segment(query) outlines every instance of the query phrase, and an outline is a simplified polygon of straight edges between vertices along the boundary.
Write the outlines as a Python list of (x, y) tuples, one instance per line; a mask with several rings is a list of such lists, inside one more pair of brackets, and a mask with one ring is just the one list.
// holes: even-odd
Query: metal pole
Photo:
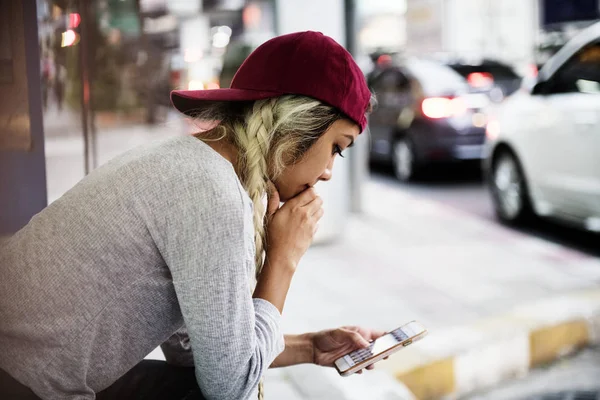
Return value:
[(78, 3), (82, 19), (80, 27), (81, 33), (79, 48), (81, 87), (81, 114), (84, 144), (84, 171), (86, 175), (97, 166), (96, 147), (95, 134), (93, 124), (93, 112), (91, 108), (91, 86), (89, 56), (90, 52), (91, 38), (92, 31), (90, 27), (92, 15), (90, 11), (92, 4), (84, 0), (80, 0)]
[(345, 26), (346, 45), (346, 49), (354, 56), (356, 56), (356, 0), (344, 0)]
[[(363, 184), (368, 175), (368, 137), (366, 132), (361, 135), (352, 149), (349, 153), (350, 173), (350, 183), (349, 187), (350, 193), (350, 197), (349, 206), (350, 212), (359, 213), (363, 211), (363, 200), (362, 198)], [(357, 55), (356, 32), (357, 28), (356, 23), (356, 0), (344, 0), (345, 26), (346, 48), (355, 58)]]

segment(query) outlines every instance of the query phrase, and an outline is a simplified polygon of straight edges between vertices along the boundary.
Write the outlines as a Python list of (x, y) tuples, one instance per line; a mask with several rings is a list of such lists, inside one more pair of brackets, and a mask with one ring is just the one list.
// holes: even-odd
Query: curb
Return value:
[(475, 391), (489, 388), (504, 381), (524, 376), (531, 369), (551, 362), (582, 348), (600, 343), (600, 287), (562, 295), (515, 308), (512, 312), (496, 317), (482, 320), (476, 324), (443, 332), (430, 332), (429, 337), (398, 353), (380, 367), (391, 373), (396, 379), (407, 387), (417, 399), (428, 400), (459, 397)]
[[(600, 344), (600, 287), (558, 295), (551, 298), (516, 307), (512, 312), (481, 320), (471, 325), (440, 331), (430, 331), (427, 337), (395, 354), (389, 360), (378, 363), (376, 369), (368, 373), (341, 378), (332, 368), (325, 369), (309, 365), (300, 365), (281, 373), (281, 378), (291, 385), (302, 399), (327, 400), (425, 400), (454, 399), (478, 391), (488, 389), (505, 381), (525, 376), (530, 369), (549, 363), (584, 347)], [(269, 392), (267, 379), (266, 394), (269, 399)]]

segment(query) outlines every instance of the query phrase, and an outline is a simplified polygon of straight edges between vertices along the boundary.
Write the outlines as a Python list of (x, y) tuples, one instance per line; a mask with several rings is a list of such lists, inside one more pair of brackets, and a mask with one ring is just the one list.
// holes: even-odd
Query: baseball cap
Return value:
[(275, 37), (262, 44), (249, 55), (239, 68), (234, 77), (229, 88), (206, 90), (175, 90), (171, 92), (171, 100), (175, 108), (184, 114), (193, 115), (194, 110), (201, 108), (203, 101), (250, 101), (270, 98), (288, 94), (302, 95), (312, 97), (338, 109), (364, 130), (367, 123), (365, 115), (371, 96), (364, 75), (348, 51), (331, 38), (319, 32), (305, 31)]

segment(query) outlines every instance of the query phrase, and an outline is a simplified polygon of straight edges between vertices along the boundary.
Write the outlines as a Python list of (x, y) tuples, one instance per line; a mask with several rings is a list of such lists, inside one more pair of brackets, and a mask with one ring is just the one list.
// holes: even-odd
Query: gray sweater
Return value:
[[(269, 302), (251, 297), (254, 272), (254, 247), (251, 202), (240, 183), (231, 164), (202, 142), (192, 137), (183, 136), (135, 149), (111, 161), (93, 172), (68, 192), (37, 215), (0, 248), (0, 367), (45, 399), (95, 399), (94, 393), (106, 388), (162, 343), (167, 361), (191, 364), (190, 344), (198, 383), (207, 399), (243, 399), (255, 396), (260, 377), (284, 347), (279, 311)], [(189, 340), (180, 334), (187, 328)]]

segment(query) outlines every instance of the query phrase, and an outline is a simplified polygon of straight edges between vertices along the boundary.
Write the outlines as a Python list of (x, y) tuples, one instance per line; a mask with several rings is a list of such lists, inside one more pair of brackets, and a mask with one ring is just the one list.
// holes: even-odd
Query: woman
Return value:
[[(0, 382), (4, 382), (0, 398), (94, 399), (141, 398), (147, 399), (190, 398), (244, 399), (255, 396), (262, 375), (267, 368), (310, 362), (328, 366), (346, 352), (365, 346), (382, 333), (356, 327), (283, 337), (279, 324), (290, 282), (323, 214), (322, 202), (312, 187), (316, 182), (330, 180), (334, 158), (351, 145), (365, 126), (371, 96), (361, 72), (345, 49), (321, 33), (304, 32), (277, 37), (263, 44), (242, 64), (229, 89), (172, 92), (172, 101), (177, 110), (214, 126), (194, 136), (179, 137), (131, 151), (100, 167), (40, 213), (10, 239), (0, 258), (2, 269), (0, 297)], [(161, 345), (168, 363), (142, 360), (154, 347)], [(268, 197), (267, 212), (262, 202), (266, 193)]]

